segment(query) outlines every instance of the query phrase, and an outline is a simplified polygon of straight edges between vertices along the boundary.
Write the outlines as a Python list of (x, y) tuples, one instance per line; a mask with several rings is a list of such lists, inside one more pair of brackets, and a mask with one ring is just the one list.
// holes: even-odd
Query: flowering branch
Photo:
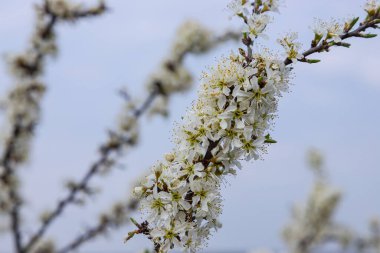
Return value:
[[(365, 34), (366, 30), (370, 28), (379, 29), (380, 19), (380, 10), (379, 3), (376, 3), (376, 1), (369, 1), (365, 9), (367, 13), (367, 17), (361, 22), (357, 28), (353, 30), (354, 27), (358, 21), (359, 17), (352, 19), (348, 21), (343, 25), (336, 23), (328, 25), (326, 23), (322, 24), (320, 28), (315, 29), (315, 37), (311, 44), (311, 48), (302, 53), (301, 57), (297, 61), (311, 63), (316, 63), (320, 60), (310, 60), (306, 58), (315, 53), (328, 52), (331, 47), (336, 46), (350, 47), (349, 43), (342, 42), (342, 41), (353, 37), (364, 38), (373, 38), (377, 36), (376, 34)], [(293, 63), (292, 59), (288, 57), (285, 61), (286, 65)], [(322, 27), (327, 25), (328, 27)]]
[[(236, 168), (240, 168), (240, 160), (259, 159), (266, 150), (268, 145), (275, 142), (270, 136), (269, 132), (277, 113), (278, 100), (288, 89), (292, 67), (288, 66), (291, 62), (284, 61), (266, 50), (261, 53), (254, 53), (252, 49), (253, 41), (262, 35), (270, 19), (266, 12), (277, 11), (278, 4), (275, 0), (257, 1), (235, 0), (232, 6), (235, 14), (243, 19), (247, 27), (243, 34), (243, 44), (247, 46), (247, 51), (239, 49), (240, 56), (232, 55), (228, 58), (221, 60), (217, 67), (211, 69), (210, 73), (205, 73), (198, 99), (189, 111), (176, 133), (174, 150), (162, 161), (153, 166), (151, 172), (134, 191), (142, 200), (141, 206), (145, 221), (139, 225), (148, 229), (132, 231), (128, 239), (139, 233), (146, 234), (154, 243), (156, 252), (162, 253), (174, 248), (181, 248), (193, 252), (199, 249), (213, 231), (220, 227), (218, 220), (221, 209), (220, 185), (227, 175), (236, 173)], [(291, 39), (281, 40), (292, 57), (300, 55), (294, 51), (299, 48)]]

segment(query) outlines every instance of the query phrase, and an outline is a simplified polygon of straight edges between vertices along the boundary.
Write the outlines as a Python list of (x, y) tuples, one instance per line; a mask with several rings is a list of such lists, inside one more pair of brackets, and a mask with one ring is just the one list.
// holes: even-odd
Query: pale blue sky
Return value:
[[(312, 178), (306, 169), (305, 154), (308, 148), (313, 146), (322, 150), (326, 156), (331, 181), (346, 192), (336, 218), (364, 232), (368, 218), (380, 214), (380, 164), (379, 160), (380, 142), (380, 81), (379, 70), (380, 62), (379, 37), (371, 40), (353, 39), (351, 49), (336, 48), (327, 54), (320, 55), (321, 63), (316, 65), (297, 65), (293, 90), (280, 101), (279, 115), (273, 136), (279, 142), (272, 146), (263, 161), (246, 164), (236, 178), (231, 178), (224, 190), (224, 212), (221, 218), (224, 226), (209, 242), (209, 250), (246, 250), (265, 247), (277, 249), (283, 248), (279, 232), (288, 218), (291, 204), (306, 197)], [(88, 20), (74, 25), (60, 25), (58, 31), (60, 52), (56, 60), (49, 60), (45, 78), (49, 88), (43, 103), (43, 118), (38, 131), (30, 163), (23, 170), (24, 193), (29, 201), (25, 209), (26, 232), (35, 231), (36, 217), (42, 210), (52, 207), (58, 197), (63, 195), (61, 179), (80, 178), (96, 156), (96, 147), (105, 139), (105, 130), (114, 124), (122, 102), (116, 95), (117, 89), (125, 85), (137, 96), (143, 95), (144, 82), (166, 53), (177, 26), (187, 18), (193, 18), (218, 31), (231, 27), (239, 27), (236, 21), (230, 21), (225, 7), (229, 0), (193, 0), (133, 1), (109, 0), (108, 4), (112, 11), (101, 18)], [(172, 102), (172, 115), (166, 120), (159, 118), (144, 121), (141, 146), (123, 159), (128, 168), (124, 171), (116, 170), (106, 178), (93, 182), (103, 189), (103, 194), (91, 200), (85, 210), (74, 207), (67, 209), (61, 221), (56, 223), (49, 232), (62, 245), (85, 227), (92, 224), (97, 214), (111, 203), (127, 194), (132, 181), (156, 160), (161, 158), (163, 151), (171, 149), (170, 139), (173, 122), (182, 115), (195, 97), (195, 90), (187, 94), (178, 96)], [(362, 14), (363, 0), (287, 0), (267, 32), (273, 41), (278, 35), (297, 30), (306, 48), (311, 37), (310, 27), (314, 17), (345, 17), (350, 14)], [(32, 3), (37, 0), (0, 0), (0, 54), (18, 52), (26, 46), (33, 23)], [(110, 252), (115, 251), (132, 252), (150, 245), (148, 240), (141, 238), (124, 245), (122, 239), (131, 227), (127, 227), (83, 248), (82, 252)], [(203, 56), (189, 57), (185, 62), (197, 79), (203, 69), (215, 63), (215, 59), (236, 47), (235, 43), (229, 43)], [(5, 69), (5, 63), (0, 64), (0, 91), (3, 95), (11, 83)], [(0, 237), (0, 253), (10, 248), (8, 237)]]

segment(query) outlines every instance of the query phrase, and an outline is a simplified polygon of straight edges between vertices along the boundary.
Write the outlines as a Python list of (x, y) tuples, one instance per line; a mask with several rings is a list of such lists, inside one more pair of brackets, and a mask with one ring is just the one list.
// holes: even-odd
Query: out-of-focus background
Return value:
[[(279, 142), (271, 147), (264, 160), (245, 164), (235, 179), (231, 178), (223, 190), (224, 201), (223, 228), (210, 239), (208, 250), (218, 252), (246, 251), (260, 248), (285, 249), (279, 233), (289, 217), (291, 204), (305, 199), (313, 178), (306, 168), (305, 153), (310, 147), (316, 147), (324, 152), (331, 183), (344, 190), (344, 199), (336, 215), (337, 220), (349, 225), (360, 231), (366, 231), (368, 219), (380, 213), (380, 73), (380, 41), (376, 38), (371, 40), (353, 39), (351, 49), (335, 48), (329, 53), (318, 55), (322, 62), (314, 65), (297, 64), (292, 89), (280, 102), (279, 113), (273, 136)], [(176, 29), (185, 19), (195, 19), (213, 30), (221, 32), (228, 28), (240, 29), (239, 22), (229, 19), (230, 14), (226, 9), (229, 0), (157, 1), (128, 1), (108, 0), (109, 12), (101, 17), (80, 22), (74, 26), (66, 24), (58, 26), (58, 40), (60, 51), (56, 60), (49, 59), (45, 79), (49, 89), (43, 103), (43, 116), (33, 147), (30, 162), (22, 172), (23, 193), (27, 201), (24, 213), (28, 231), (34, 231), (38, 216), (44, 210), (53, 207), (57, 199), (63, 195), (63, 180), (81, 177), (96, 156), (96, 148), (105, 138), (107, 128), (113, 126), (123, 101), (117, 94), (118, 89), (126, 85), (134, 96), (143, 95), (145, 81), (168, 51)], [(139, 148), (128, 154), (123, 161), (126, 169), (113, 171), (108, 177), (96, 180), (95, 184), (102, 188), (102, 194), (90, 200), (84, 208), (70, 207), (50, 232), (59, 243), (66, 242), (98, 217), (98, 213), (116, 200), (129, 194), (131, 183), (172, 147), (170, 140), (174, 122), (180, 118), (196, 96), (195, 89), (189, 93), (175, 97), (170, 103), (171, 113), (167, 119), (155, 118), (144, 120), (142, 136)], [(297, 31), (306, 50), (312, 37), (310, 28), (315, 18), (344, 17), (361, 14), (364, 0), (321, 0), (315, 1), (287, 0), (268, 29), (269, 40), (262, 43), (272, 46), (277, 37), (289, 31)], [(0, 0), (0, 52), (3, 56), (21, 51), (26, 47), (33, 25), (33, 4), (38, 0)], [(141, 236), (124, 245), (123, 238), (131, 228), (127, 227), (85, 246), (80, 252), (134, 252), (151, 246), (150, 242)], [(226, 55), (238, 44), (230, 41), (205, 55), (188, 57), (186, 64), (197, 79), (206, 67), (214, 64), (220, 55)], [(12, 82), (6, 70), (6, 65), (3, 60), (0, 64), (0, 94), (5, 95)], [(0, 252), (8, 252), (11, 248), (10, 237), (0, 236)]]

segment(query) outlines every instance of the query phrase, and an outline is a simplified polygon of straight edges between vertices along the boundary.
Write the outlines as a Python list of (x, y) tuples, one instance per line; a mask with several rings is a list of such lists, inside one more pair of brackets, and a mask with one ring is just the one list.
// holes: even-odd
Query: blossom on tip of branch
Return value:
[(251, 4), (250, 1), (244, 0), (234, 0), (230, 3), (228, 4), (228, 8), (234, 16), (237, 15), (245, 15), (245, 16), (249, 15), (249, 8)]
[(247, 27), (246, 25), (244, 29), (243, 27), (243, 33), (247, 33), (252, 40), (255, 39), (260, 36), (265, 38), (267, 37), (263, 32), (266, 27), (271, 21), (271, 19), (269, 15), (265, 14), (254, 14), (247, 19)]
[(374, 16), (379, 16), (380, 12), (380, 1), (378, 0), (368, 0), (364, 7), (364, 10), (369, 14), (367, 15)]
[(228, 5), (229, 8), (235, 16), (237, 16), (243, 19), (245, 24), (243, 29), (243, 33), (249, 36), (252, 41), (258, 37), (267, 37), (263, 32), (266, 27), (271, 21), (271, 19), (267, 12), (278, 12), (279, 2), (278, 0), (273, 0), (255, 1), (253, 2), (245, 0), (235, 0)]
[(302, 53), (300, 51), (301, 47), (301, 43), (296, 42), (296, 41), (298, 38), (298, 34), (296, 33), (290, 33), (285, 36), (281, 38), (280, 37), (277, 41), (284, 49), (286, 53), (286, 57), (292, 61), (294, 63), (298, 61), (296, 60), (301, 60), (303, 57)]

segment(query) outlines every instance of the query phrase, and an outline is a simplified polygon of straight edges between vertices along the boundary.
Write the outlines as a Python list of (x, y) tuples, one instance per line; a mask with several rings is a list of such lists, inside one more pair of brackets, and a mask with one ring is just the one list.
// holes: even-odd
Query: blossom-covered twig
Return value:
[[(262, 34), (270, 19), (267, 13), (271, 11), (277, 11), (278, 1), (273, 0), (259, 1), (235, 0), (232, 5), (236, 15), (242, 18), (247, 27), (243, 34), (243, 44), (247, 46), (247, 50), (239, 49), (240, 56), (235, 55), (222, 59), (217, 67), (204, 74), (203, 82), (198, 98), (177, 130), (174, 150), (162, 161), (153, 166), (151, 173), (134, 191), (142, 200), (142, 211), (145, 215), (145, 221), (136, 227), (145, 225), (145, 230), (138, 229), (133, 234), (140, 232), (147, 235), (154, 243), (156, 252), (166, 252), (174, 248), (181, 248), (193, 252), (200, 248), (214, 230), (219, 228), (220, 224), (217, 220), (222, 210), (220, 191), (221, 182), (230, 174), (236, 174), (236, 168), (240, 168), (240, 160), (259, 159), (265, 151), (268, 144), (275, 143), (269, 133), (277, 112), (278, 100), (288, 88), (292, 67), (267, 49), (260, 53), (253, 52), (252, 47), (254, 40)], [(298, 52), (294, 54), (296, 48), (283, 43), (292, 55), (299, 56)], [(377, 18), (378, 12), (372, 17)]]
[[(100, 156), (97, 161), (93, 163), (82, 179), (77, 182), (69, 182), (69, 192), (43, 220), (41, 225), (33, 235), (27, 245), (27, 248), (32, 247), (44, 234), (50, 225), (64, 210), (68, 205), (77, 203), (77, 196), (81, 193), (87, 194), (92, 192), (89, 185), (92, 178), (107, 171), (115, 164), (116, 160), (115, 156), (119, 155), (137, 144), (139, 134), (138, 127), (138, 120), (148, 110), (152, 113), (167, 113), (166, 104), (171, 95), (188, 89), (191, 85), (191, 76), (183, 65), (184, 57), (188, 54), (194, 54), (206, 52), (224, 41), (239, 38), (234, 32), (228, 32), (220, 36), (213, 36), (209, 30), (194, 22), (187, 22), (179, 28), (170, 56), (164, 62), (157, 73), (152, 76), (148, 83), (148, 95), (144, 101), (138, 106), (135, 102), (130, 99), (128, 94), (122, 93), (127, 99), (126, 107), (121, 113), (119, 125), (116, 130), (110, 131), (107, 141), (100, 147)], [(72, 248), (76, 248), (88, 240), (102, 233), (112, 224), (114, 220), (108, 217), (93, 228), (91, 228), (82, 235), (75, 239), (72, 244), (61, 251), (65, 251)], [(156, 103), (159, 98), (166, 101), (163, 107), (161, 102)], [(114, 206), (120, 206), (119, 203)]]
[[(365, 33), (369, 28), (378, 29), (380, 28), (380, 4), (375, 0), (371, 0), (366, 3), (365, 10), (367, 12), (367, 16), (356, 29), (355, 26), (359, 20), (359, 17), (349, 19), (346, 23), (342, 24), (336, 21), (327, 22), (319, 21), (314, 29), (314, 38), (309, 49), (303, 52), (297, 61), (312, 63), (320, 62), (319, 60), (307, 59), (307, 57), (315, 53), (328, 52), (330, 48), (335, 46), (350, 47), (350, 44), (342, 41), (353, 37), (362, 38), (373, 38), (377, 36), (377, 34)], [(285, 61), (286, 65), (293, 63), (292, 57), (288, 57)]]

